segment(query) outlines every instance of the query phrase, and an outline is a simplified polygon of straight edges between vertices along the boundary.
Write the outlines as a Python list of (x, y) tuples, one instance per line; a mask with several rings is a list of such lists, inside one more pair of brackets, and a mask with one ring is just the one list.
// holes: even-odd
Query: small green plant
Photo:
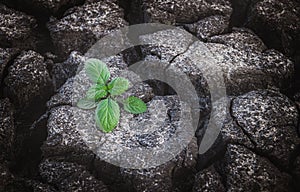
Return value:
[(86, 109), (87, 110), (96, 108), (95, 112), (95, 116), (96, 124), (101, 130), (107, 133), (110, 132), (118, 125), (120, 117), (120, 111), (119, 102), (124, 108), (124, 110), (133, 114), (138, 114), (143, 113), (147, 111), (147, 107), (145, 103), (140, 99), (136, 97), (131, 96), (124, 100), (117, 99), (117, 96), (119, 96), (128, 90), (129, 86), (129, 82), (126, 78), (118, 77), (109, 82), (110, 74), (108, 67), (101, 61), (97, 59), (90, 59), (86, 61), (84, 69), (87, 75), (94, 84), (94, 85), (90, 87), (86, 94), (86, 97), (78, 101), (77, 106), (82, 109)]

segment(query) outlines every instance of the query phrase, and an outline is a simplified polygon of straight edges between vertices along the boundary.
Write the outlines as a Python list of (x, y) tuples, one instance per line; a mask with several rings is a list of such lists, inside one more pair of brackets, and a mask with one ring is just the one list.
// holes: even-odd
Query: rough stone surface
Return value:
[(218, 15), (212, 15), (214, 16), (207, 17), (194, 23), (190, 24), (186, 24), (184, 25), (187, 29), (190, 32), (195, 35), (200, 39), (203, 40), (207, 40), (209, 37), (222, 34), (226, 32), (228, 30), (229, 26), (229, 18), (224, 16)]
[(62, 63), (57, 63), (53, 65), (52, 70), (52, 75), (53, 83), (55, 87), (55, 91), (56, 90), (62, 86), (66, 81), (68, 79), (75, 75), (77, 71), (77, 67), (81, 64), (87, 59), (78, 52), (75, 51), (71, 53), (67, 60)]
[(267, 42), (267, 45), (278, 49), (290, 55), (293, 55), (297, 53), (296, 50), (299, 45), (300, 38), (299, 34), (300, 28), (300, 19), (299, 15), (300, 9), (300, 5), (299, 1), (287, 0), (289, 1), (281, 0), (264, 0), (260, 1), (257, 1), (257, 3), (252, 3), (252, 5), (248, 11), (248, 16), (246, 26), (252, 29)]
[[(221, 15), (229, 17), (232, 11), (231, 5), (229, 1), (225, 0), (215, 0), (211, 1), (205, 0), (174, 0), (166, 1), (152, 0), (148, 1), (144, 0), (136, 0), (132, 2), (132, 15), (130, 16), (133, 23), (148, 22), (155, 22), (168, 24), (183, 23), (192, 23), (212, 15)], [(140, 19), (136, 19), (137, 15)]]
[(228, 145), (224, 159), (219, 169), (221, 169), (220, 172), (224, 175), (226, 179), (225, 183), (227, 191), (279, 191), (277, 192), (289, 191), (288, 184), (291, 178), (289, 175), (280, 171), (266, 159), (256, 154), (243, 146), (230, 144)]
[(42, 178), (46, 180), (49, 183), (56, 187), (60, 191), (76, 191), (83, 192), (87, 191), (98, 192), (108, 192), (107, 187), (100, 181), (94, 178), (90, 173), (86, 171), (84, 167), (77, 164), (64, 162), (51, 161), (47, 159), (41, 163), (40, 167), (40, 171)]
[(10, 63), (15, 55), (16, 55), (17, 51), (16, 49), (8, 48), (4, 49), (6, 48), (0, 48), (0, 80), (1, 82), (4, 77), (3, 76), (6, 68), (9, 64), (9, 61)]
[(260, 38), (251, 31), (248, 29), (239, 28), (235, 28), (233, 32), (226, 34), (214, 36), (209, 39), (209, 42), (215, 43), (219, 43), (231, 46), (237, 49), (252, 52), (262, 52), (266, 50), (267, 48), (264, 44)]
[(269, 91), (261, 91), (259, 92), (251, 92), (245, 95), (238, 97), (233, 101), (232, 110), (232, 114), (238, 123), (245, 131), (255, 146), (258, 151), (276, 161), (282, 166), (287, 167), (290, 165), (290, 157), (300, 143), (300, 140), (297, 134), (297, 126), (299, 115), (296, 106), (286, 97), (278, 93)]
[(12, 183), (14, 179), (14, 177), (10, 172), (7, 167), (7, 166), (1, 163), (0, 166), (0, 190), (3, 191), (5, 190), (6, 186)]
[[(222, 44), (210, 43), (205, 43), (197, 41), (190, 36), (186, 36), (185, 33), (178, 30), (173, 29), (169, 30), (161, 31), (151, 34), (144, 35), (140, 37), (142, 43), (151, 45), (142, 48), (142, 52), (146, 55), (150, 55), (145, 59), (156, 61), (164, 61), (168, 67), (188, 75), (198, 92), (202, 96), (207, 94), (207, 85), (205, 80), (203, 74), (207, 74), (212, 75), (213, 70), (217, 71), (221, 70), (224, 74), (224, 79), (226, 87), (227, 93), (231, 95), (238, 95), (253, 90), (262, 89), (270, 87), (276, 87), (284, 89), (287, 82), (290, 82), (294, 70), (293, 63), (282, 54), (274, 50), (268, 50), (262, 53), (240, 50)], [(212, 64), (210, 65), (203, 65), (204, 61)], [(212, 69), (217, 65), (219, 69)], [(197, 67), (200, 66), (201, 70)]]
[(31, 48), (31, 49), (35, 48), (36, 42), (34, 35), (34, 31), (37, 26), (36, 20), (31, 16), (29, 16), (21, 12), (16, 11), (8, 8), (0, 3), (0, 46), (3, 47), (8, 47)]
[(122, 175), (129, 184), (132, 185), (135, 191), (177, 191), (190, 191), (192, 187), (194, 180), (193, 175), (195, 172), (195, 168), (197, 157), (198, 146), (197, 145), (195, 137), (185, 150), (168, 162), (155, 168), (139, 170), (121, 169)]
[(24, 105), (31, 101), (37, 96), (43, 96), (49, 91), (51, 91), (51, 80), (47, 68), (46, 64), (43, 57), (39, 54), (33, 51), (23, 51), (14, 61), (13, 65), (9, 67), (8, 74), (6, 79), (6, 83), (13, 98), (16, 103)]
[(23, 2), (22, 3), (28, 6), (30, 6), (40, 11), (46, 11), (53, 14), (57, 14), (59, 12), (64, 11), (65, 7), (72, 7), (84, 1), (81, 0), (26, 0)]
[(70, 9), (66, 12), (64, 17), (58, 20), (53, 17), (49, 21), (48, 26), (57, 54), (64, 58), (68, 56), (71, 51), (79, 51), (84, 54), (97, 40), (119, 28), (124, 26), (127, 24), (123, 17), (123, 13), (122, 9), (113, 2), (103, 1), (85, 4), (82, 6)]
[(214, 167), (210, 167), (197, 173), (195, 177), (195, 183), (193, 187), (193, 192), (199, 192), (218, 191), (226, 191), (224, 186), (223, 186), (221, 177)]
[(9, 99), (1, 99), (0, 102), (0, 149), (1, 147), (0, 156), (0, 160), (2, 163), (10, 159), (11, 152), (12, 152), (15, 133), (14, 122), (12, 107), (11, 102), (10, 104)]

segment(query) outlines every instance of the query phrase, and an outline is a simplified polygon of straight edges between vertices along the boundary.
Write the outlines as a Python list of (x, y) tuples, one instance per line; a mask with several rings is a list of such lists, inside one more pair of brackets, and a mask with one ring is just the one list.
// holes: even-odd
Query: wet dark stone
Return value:
[(10, 66), (8, 71), (8, 75), (5, 82), (8, 87), (10, 94), (11, 98), (13, 98), (13, 102), (21, 106), (27, 105), (29, 102), (33, 101), (34, 98), (39, 97), (41, 98), (46, 97), (47, 99), (47, 95), (52, 92), (52, 84), (49, 73), (48, 73), (46, 64), (43, 57), (39, 54), (33, 51), (23, 51), (14, 61), (14, 63)]
[(221, 164), (218, 169), (221, 173), (222, 177), (226, 178), (225, 183), (226, 189), (229, 191), (273, 191), (280, 192), (289, 191), (289, 187), (288, 185), (291, 179), (291, 176), (277, 169), (271, 162), (248, 149), (240, 145), (233, 145), (229, 144), (227, 148), (225, 156)]
[(24, 13), (10, 9), (5, 6), (1, 4), (0, 5), (0, 46), (3, 47), (15, 47), (25, 49), (35, 49), (37, 41), (36, 42), (35, 31), (37, 27), (37, 23), (35, 18)]
[(81, 6), (70, 9), (66, 12), (63, 18), (59, 19), (52, 17), (47, 25), (51, 35), (54, 45), (56, 49), (56, 53), (63, 58), (65, 58), (73, 51), (78, 51), (84, 54), (97, 40), (119, 28), (124, 26), (127, 24), (123, 17), (123, 10), (119, 6), (112, 2), (104, 1), (99, 2), (91, 3), (87, 3)]

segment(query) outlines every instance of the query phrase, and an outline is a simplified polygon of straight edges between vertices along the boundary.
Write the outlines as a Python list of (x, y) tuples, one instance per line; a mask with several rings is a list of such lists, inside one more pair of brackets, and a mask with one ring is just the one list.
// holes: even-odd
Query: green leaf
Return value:
[(86, 96), (88, 99), (98, 101), (98, 100), (106, 97), (108, 93), (106, 89), (107, 89), (105, 85), (101, 85), (97, 84), (90, 87), (91, 88), (87, 91), (87, 95)]
[(120, 77), (118, 77), (114, 79), (108, 84), (109, 91), (112, 96), (120, 95), (124, 93), (124, 92), (128, 90), (129, 86), (129, 81), (127, 79)]
[(120, 111), (118, 103), (113, 100), (109, 98), (108, 99), (102, 100), (98, 105), (96, 109), (96, 113), (95, 117), (97, 126), (102, 130), (107, 133), (112, 131), (117, 125), (119, 121), (120, 115)]
[(97, 59), (88, 59), (85, 64), (85, 70), (87, 75), (93, 82), (98, 84), (102, 84), (102, 85), (106, 83), (110, 77), (110, 73), (108, 68), (107, 68), (106, 64), (101, 61)]
[(94, 100), (86, 99), (88, 98), (84, 98), (80, 100), (79, 100), (77, 104), (77, 108), (78, 107), (82, 109), (92, 109), (96, 107), (97, 105)]
[(136, 97), (132, 96), (129, 97), (124, 101), (123, 106), (124, 104), (124, 109), (129, 112), (133, 114), (138, 114), (143, 113), (147, 111), (147, 107), (145, 103), (140, 99)]

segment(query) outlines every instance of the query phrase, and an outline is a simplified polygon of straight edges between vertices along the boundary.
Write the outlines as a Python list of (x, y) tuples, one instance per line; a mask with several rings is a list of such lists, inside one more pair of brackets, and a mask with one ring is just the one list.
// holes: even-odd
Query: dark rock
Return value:
[(224, 175), (226, 179), (225, 182), (226, 189), (229, 191), (279, 191), (277, 192), (289, 191), (288, 185), (290, 181), (291, 177), (285, 173), (278, 170), (271, 162), (264, 158), (254, 153), (248, 149), (240, 145), (231, 145), (231, 144), (227, 146), (227, 150), (225, 156), (219, 169), (222, 175)]
[(62, 19), (58, 20), (55, 18), (51, 18), (48, 24), (48, 28), (50, 32), (51, 36), (58, 55), (64, 58), (68, 56), (72, 51), (79, 51), (84, 54), (94, 43), (101, 38), (117, 29), (126, 25), (127, 24), (123, 17), (123, 12), (121, 8), (112, 2), (104, 1), (99, 1), (101, 2), (89, 3), (79, 7), (73, 8), (67, 11)]
[(241, 50), (253, 52), (262, 52), (266, 50), (267, 48), (259, 37), (257, 36), (251, 31), (247, 29), (240, 28), (236, 28), (230, 33), (222, 35), (214, 36), (209, 39), (209, 42), (215, 43), (219, 43), (234, 47), (235, 48)]
[(3, 47), (16, 47), (24, 49), (34, 49), (36, 45), (35, 30), (37, 26), (36, 20), (31, 16), (29, 16), (21, 12), (10, 9), (5, 6), (1, 4), (0, 5), (0, 46)]
[(51, 86), (52, 86), (51, 80), (48, 72), (46, 64), (43, 57), (39, 54), (33, 51), (23, 51), (14, 61), (13, 65), (9, 67), (8, 74), (6, 80), (6, 84), (8, 87), (14, 102), (20, 105), (25, 105), (32, 101), (36, 96), (42, 97), (52, 92)]
[(195, 35), (200, 39), (203, 40), (207, 40), (209, 37), (222, 34), (226, 32), (227, 32), (229, 25), (229, 18), (224, 16), (218, 15), (212, 15), (214, 16), (207, 17), (194, 23), (184, 25), (187, 29), (187, 30)]
[(72, 52), (67, 60), (62, 63), (57, 63), (53, 65), (52, 71), (52, 75), (53, 83), (55, 87), (55, 91), (56, 90), (62, 86), (66, 81), (69, 77), (70, 78), (75, 75), (77, 71), (77, 67), (86, 60), (81, 54), (75, 51), (73, 52)]
[(132, 23), (148, 23), (154, 22), (167, 24), (184, 23), (193, 23), (211, 15), (221, 15), (225, 16), (229, 18), (231, 14), (232, 10), (230, 2), (226, 0), (217, 0), (209, 1), (205, 0), (197, 1), (187, 0), (165, 1), (153, 0), (149, 1), (143, 0), (136, 0), (131, 3), (132, 9), (131, 7), (132, 13), (129, 17)]
[(64, 162), (52, 161), (47, 159), (41, 163), (40, 168), (40, 173), (43, 179), (54, 186), (60, 191), (78, 191), (83, 192), (87, 191), (100, 192), (104, 192), (108, 191), (107, 187), (100, 181), (94, 178), (84, 167), (77, 164)]
[(26, 181), (26, 184), (28, 187), (29, 188), (34, 192), (55, 192), (58, 190), (56, 190), (51, 186), (47, 184), (42, 183), (38, 181), (33, 180), (30, 180)]
[(193, 188), (193, 192), (201, 192), (216, 191), (223, 192), (221, 191), (226, 191), (222, 183), (222, 179), (221, 177), (215, 169), (214, 167), (210, 167), (197, 173), (195, 177), (195, 183)]
[(0, 166), (0, 191), (5, 191), (6, 186), (12, 183), (13, 183), (14, 177), (10, 172), (6, 165), (5, 165), (1, 163)]
[(231, 17), (231, 22), (232, 26), (239, 26), (239, 27), (243, 25), (245, 21), (247, 16), (247, 12), (249, 7), (252, 2), (256, 1), (258, 0), (242, 0), (244, 1), (236, 0), (231, 0), (233, 11)]
[(8, 48), (4, 49), (6, 48), (0, 48), (0, 80), (1, 82), (4, 77), (4, 75), (3, 77), (6, 68), (16, 55), (18, 51), (17, 49)]
[(294, 55), (298, 46), (299, 49), (300, 37), (300, 19), (299, 15), (300, 9), (300, 3), (296, 1), (290, 0), (264, 0), (256, 2), (252, 5), (248, 11), (248, 16), (246, 26), (254, 30), (264, 41), (268, 46), (282, 51), (290, 55)]
[(294, 180), (296, 181), (296, 185), (297, 185), (299, 189), (300, 185), (298, 182), (300, 179), (300, 156), (298, 156), (295, 161), (293, 167), (293, 173), (295, 176)]
[(268, 91), (261, 91), (257, 92), (252, 92), (236, 98), (233, 102), (232, 109), (232, 113), (237, 122), (245, 131), (255, 146), (258, 151), (272, 159), (280, 165), (286, 168), (290, 165), (290, 157), (300, 143), (297, 133), (297, 124), (299, 116), (296, 106), (285, 96), (280, 94), (280, 93)]
[(23, 7), (24, 5), (30, 7), (36, 11), (40, 12), (44, 11), (44, 14), (48, 12), (50, 14), (54, 14), (56, 15), (66, 9), (66, 7), (71, 7), (79, 4), (83, 2), (83, 0), (61, 0), (57, 1), (49, 0), (24, 0), (23, 2), (22, 0)]
[(0, 155), (0, 159), (1, 163), (2, 163), (10, 159), (12, 154), (14, 139), (15, 135), (14, 120), (13, 115), (12, 106), (8, 99), (4, 99), (0, 100), (0, 149), (1, 147)]

